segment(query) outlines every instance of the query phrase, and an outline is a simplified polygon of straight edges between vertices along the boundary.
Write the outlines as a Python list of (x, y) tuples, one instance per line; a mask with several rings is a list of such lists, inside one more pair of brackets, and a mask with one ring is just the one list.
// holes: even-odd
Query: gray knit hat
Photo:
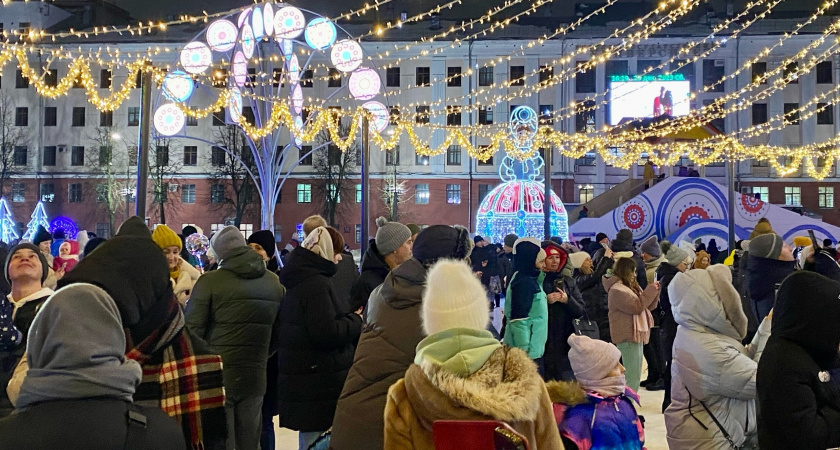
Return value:
[(751, 239), (749, 245), (749, 255), (757, 257), (771, 259), (778, 259), (781, 253), (784, 243), (781, 237), (776, 234), (764, 234)]
[(641, 251), (658, 259), (661, 255), (661, 249), (656, 236), (651, 236), (643, 242), (641, 246)]
[(247, 244), (243, 234), (236, 226), (227, 226), (216, 233), (212, 238), (210, 244), (214, 252), (220, 261), (224, 260), (230, 256), (231, 251), (235, 249), (235, 248), (247, 246)]
[(667, 263), (674, 267), (678, 266), (681, 263), (686, 260), (689, 256), (687, 252), (676, 245), (672, 245), (669, 249), (666, 255), (666, 259)]
[(517, 240), (518, 240), (518, 236), (512, 233), (507, 235), (504, 238), (504, 245), (512, 248)]
[(383, 217), (379, 217), (376, 221), (378, 228), (375, 237), (375, 243), (379, 252), (383, 257), (394, 252), (412, 237), (412, 231), (406, 226), (397, 222), (389, 222)]

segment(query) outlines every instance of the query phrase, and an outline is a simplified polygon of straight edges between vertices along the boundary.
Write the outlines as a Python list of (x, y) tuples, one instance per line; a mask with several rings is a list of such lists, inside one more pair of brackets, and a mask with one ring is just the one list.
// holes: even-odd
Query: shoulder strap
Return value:
[[(719, 421), (703, 402), (698, 399), (698, 403), (700, 404), (710, 417), (721, 432), (723, 436), (727, 441), (732, 449), (739, 450), (741, 447), (735, 444), (730, 435)], [(689, 414), (705, 429), (709, 429), (698, 420), (690, 411), (691, 407), (692, 395), (686, 386), (685, 388), (689, 395)]]
[(127, 429), (126, 438), (123, 449), (126, 450), (140, 450), (144, 448), (145, 439), (142, 438), (146, 435), (147, 420), (146, 416), (141, 411), (140, 407), (132, 403), (128, 406), (127, 415)]

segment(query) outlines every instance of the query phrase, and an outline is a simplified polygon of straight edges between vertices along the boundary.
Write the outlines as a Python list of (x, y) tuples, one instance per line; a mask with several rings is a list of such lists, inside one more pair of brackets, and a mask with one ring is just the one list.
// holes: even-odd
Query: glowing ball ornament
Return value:
[(336, 39), (337, 33), (335, 26), (331, 21), (320, 17), (312, 20), (306, 27), (304, 34), (306, 42), (312, 49), (319, 50), (323, 50), (331, 46)]
[(234, 55), (232, 66), (232, 71), (234, 79), (236, 85), (242, 87), (245, 83), (247, 79), (247, 60), (245, 56), (241, 51), (237, 51)]
[(194, 81), (189, 75), (182, 71), (177, 71), (177, 70), (170, 73), (165, 76), (162, 85), (162, 91), (165, 97), (176, 102), (183, 102), (190, 98), (194, 90)]
[(263, 14), (264, 26), (265, 34), (270, 37), (274, 35), (274, 20), (275, 16), (273, 8), (271, 3), (266, 3), (263, 8)]
[(210, 241), (204, 234), (195, 233), (185, 238), (185, 248), (191, 255), (195, 256), (199, 264), (200, 269), (203, 269), (203, 264), (201, 256), (208, 252), (210, 245)]
[(203, 43), (198, 41), (194, 41), (187, 44), (180, 53), (180, 62), (185, 71), (192, 74), (200, 74), (207, 70), (212, 62), (212, 53), (209, 47)]
[(161, 135), (166, 136), (172, 136), (178, 133), (184, 127), (186, 120), (184, 113), (174, 103), (168, 103), (158, 108), (155, 113), (153, 120), (156, 131)]
[(239, 123), (242, 113), (243, 105), (241, 92), (238, 88), (234, 87), (230, 89), (230, 95), (228, 101), (228, 111), (232, 121), (236, 123)]
[(264, 23), (262, 9), (256, 6), (253, 10), (251, 17), (251, 24), (253, 33), (256, 40), (261, 40), (264, 35)]
[(355, 40), (347, 39), (338, 42), (334, 45), (331, 51), (331, 61), (337, 70), (344, 72), (350, 72), (359, 67), (362, 61), (363, 52), (361, 47)]
[(373, 119), (372, 124), (375, 129), (380, 132), (384, 131), (389, 124), (390, 116), (388, 108), (382, 103), (375, 101), (371, 101), (363, 104), (362, 107), (371, 112)]
[(238, 31), (235, 25), (228, 20), (220, 19), (221, 20), (214, 21), (208, 28), (206, 32), (206, 40), (211, 50), (218, 52), (226, 52), (231, 50), (235, 47)]
[(294, 42), (288, 39), (284, 39), (281, 44), (281, 51), (287, 61), (293, 57), (294, 47)]
[(250, 26), (246, 24), (242, 29), (240, 40), (242, 50), (248, 59), (252, 58), (254, 54), (256, 43), (255, 37), (253, 32)]
[(74, 239), (78, 232), (77, 224), (71, 219), (63, 216), (58, 217), (54, 218), (49, 228), (54, 234), (56, 230), (60, 229), (64, 230), (66, 236), (70, 239)]
[(237, 23), (240, 28), (246, 23), (247, 19), (249, 16), (251, 10), (252, 9), (248, 8), (244, 10), (243, 10), (238, 17)]
[(291, 102), (293, 109), (296, 114), (301, 114), (302, 109), (303, 105), (303, 98), (301, 86), (298, 83), (293, 89)]
[(358, 100), (369, 100), (373, 98), (378, 94), (381, 87), (381, 78), (375, 70), (368, 68), (360, 68), (352, 73), (349, 80), (349, 89), (354, 98)]
[(289, 79), (291, 84), (295, 84), (299, 83), (300, 79), (300, 66), (298, 60), (297, 55), (292, 55), (288, 65), (288, 71)]
[(303, 141), (299, 136), (303, 130), (303, 121), (301, 116), (296, 116), (294, 124), (296, 131), (294, 134), (295, 146), (300, 147)]
[(276, 12), (274, 22), (275, 37), (283, 39), (293, 39), (297, 37), (304, 31), (305, 25), (305, 18), (302, 12), (297, 8), (290, 6), (286, 6)]

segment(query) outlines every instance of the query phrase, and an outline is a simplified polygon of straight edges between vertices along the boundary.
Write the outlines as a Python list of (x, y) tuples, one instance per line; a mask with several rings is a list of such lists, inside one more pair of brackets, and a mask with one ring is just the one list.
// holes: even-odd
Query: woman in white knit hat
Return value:
[(435, 449), (432, 426), (436, 420), (495, 420), (507, 423), (527, 438), (531, 449), (563, 449), (546, 388), (535, 365), (524, 351), (503, 346), (487, 330), (489, 308), (484, 288), (464, 261), (442, 260), (429, 270), (422, 308), (423, 329), (428, 336), (418, 345), (415, 360), (403, 378), (389, 388), (385, 414), (384, 448), (390, 449)]

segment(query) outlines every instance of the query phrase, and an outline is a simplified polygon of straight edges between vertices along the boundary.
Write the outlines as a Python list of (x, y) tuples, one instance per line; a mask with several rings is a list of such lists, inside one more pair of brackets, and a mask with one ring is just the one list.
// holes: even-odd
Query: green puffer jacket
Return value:
[[(506, 345), (524, 350), (533, 360), (543, 357), (548, 334), (548, 307), (546, 294), (540, 289), (533, 297), (527, 318), (517, 319), (508, 319), (503, 340)], [(512, 289), (513, 279), (521, 274), (517, 272), (513, 276), (506, 292), (506, 299), (513, 299)], [(512, 301), (505, 301), (505, 316), (510, 318), (512, 313)]]
[(222, 357), (226, 392), (229, 397), (263, 396), (266, 389), (266, 362), (279, 346), (279, 311), (281, 302), (285, 296), (285, 289), (280, 283), (277, 275), (267, 270), (261, 257), (248, 247), (234, 249), (232, 256), (222, 261), (218, 269), (202, 275), (196, 283), (186, 309), (186, 325), (194, 335), (203, 339)]

